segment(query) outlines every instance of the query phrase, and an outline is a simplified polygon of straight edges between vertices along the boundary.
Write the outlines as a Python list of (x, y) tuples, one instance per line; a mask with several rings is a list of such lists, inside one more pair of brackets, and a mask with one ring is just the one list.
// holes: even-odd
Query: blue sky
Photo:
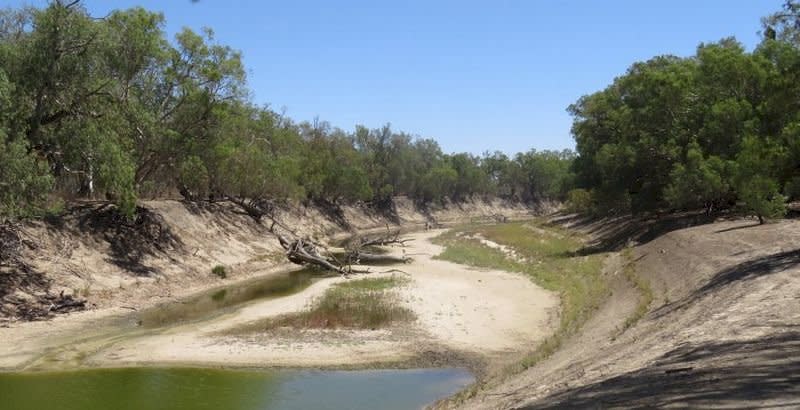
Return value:
[[(317, 116), (349, 131), (358, 123), (374, 128), (390, 121), (395, 129), (437, 139), (446, 152), (500, 150), (509, 153), (531, 149), (561, 149), (575, 146), (569, 132), (571, 119), (565, 108), (582, 95), (604, 88), (633, 62), (661, 54), (692, 55), (698, 44), (734, 35), (750, 49), (758, 42), (759, 19), (779, 8), (783, 1), (779, 0), (561, 1), (530, 0), (508, 1), (435, 0), (355, 1), (294, 0), (290, 1), (182, 0), (87, 0), (83, 2), (94, 16), (103, 16), (111, 9), (139, 5), (165, 13), (170, 36), (185, 26), (192, 28), (212, 27), (219, 42), (243, 51), (254, 102), (281, 109), (297, 120), (310, 120)], [(10, 2), (45, 5), (43, 1)]]

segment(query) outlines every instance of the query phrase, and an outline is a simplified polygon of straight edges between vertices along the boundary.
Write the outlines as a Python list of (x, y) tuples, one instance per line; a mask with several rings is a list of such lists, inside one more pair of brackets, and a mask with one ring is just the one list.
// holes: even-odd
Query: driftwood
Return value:
[(405, 255), (399, 256), (377, 254), (367, 253), (357, 250), (348, 253), (348, 260), (355, 264), (366, 264), (399, 263), (409, 263), (411, 259)]
[(396, 245), (404, 246), (413, 238), (400, 238), (400, 231), (390, 232), (387, 225), (387, 234), (376, 236), (365, 236), (358, 239), (355, 243), (350, 245), (347, 252), (346, 257), (348, 263), (357, 264), (376, 264), (407, 263), (412, 259), (404, 255), (400, 256), (377, 254), (364, 251), (364, 248), (370, 247)]
[(301, 265), (311, 265), (339, 273), (344, 275), (358, 273), (369, 273), (369, 270), (354, 269), (352, 266), (342, 263), (334, 258), (321, 255), (316, 246), (313, 242), (299, 238), (293, 241), (291, 241), (282, 235), (277, 234), (279, 241), (286, 252), (288, 259), (293, 263)]
[(47, 311), (54, 312), (65, 312), (70, 311), (81, 310), (85, 309), (86, 300), (73, 299), (71, 295), (64, 296), (62, 292), (59, 298), (53, 301), (49, 307)]
[(255, 198), (251, 199), (240, 198), (229, 195), (225, 195), (224, 198), (234, 204), (240, 207), (243, 211), (257, 222), (261, 221), (264, 216), (268, 217), (274, 221), (274, 217), (273, 216), (275, 209), (274, 205), (268, 200)]
[(87, 309), (87, 301), (82, 299), (77, 299), (70, 295), (64, 295), (62, 291), (60, 295), (48, 294), (32, 299), (23, 299), (12, 296), (3, 300), (7, 303), (14, 305), (14, 310), (11, 316), (27, 321), (40, 320), (48, 319), (55, 314), (65, 313)]
[(285, 250), (288, 258), (292, 263), (304, 265), (313, 265), (321, 267), (325, 269), (342, 273), (347, 273), (342, 265), (337, 265), (320, 254), (313, 242), (304, 240), (301, 238), (291, 241), (279, 233), (278, 238), (281, 245)]
[(24, 247), (35, 248), (34, 243), (23, 238), (22, 232), (19, 226), (8, 222), (0, 224), (0, 266), (20, 267), (27, 271), (28, 266), (22, 259), (21, 254)]
[(388, 233), (384, 235), (380, 236), (367, 237), (367, 236), (360, 238), (355, 248), (360, 248), (372, 246), (386, 246), (395, 244), (399, 244), (401, 246), (405, 246), (406, 243), (414, 240), (409, 238), (403, 239), (400, 238), (400, 232), (399, 230), (392, 233)]
[[(341, 260), (326, 251), (324, 255), (319, 249), (323, 247), (307, 239), (299, 238), (292, 240), (283, 235), (276, 233), (280, 243), (286, 252), (287, 258), (294, 264), (317, 266), (326, 270), (337, 272), (344, 275), (358, 273), (370, 273), (369, 269), (356, 269), (351, 265), (376, 264), (407, 263), (412, 259), (406, 256), (381, 255), (363, 252), (360, 245), (356, 248), (346, 252)], [(396, 236), (392, 239), (383, 238), (379, 240), (361, 241), (369, 246), (375, 246), (381, 243), (385, 244), (394, 243), (405, 243), (406, 240), (401, 240)]]

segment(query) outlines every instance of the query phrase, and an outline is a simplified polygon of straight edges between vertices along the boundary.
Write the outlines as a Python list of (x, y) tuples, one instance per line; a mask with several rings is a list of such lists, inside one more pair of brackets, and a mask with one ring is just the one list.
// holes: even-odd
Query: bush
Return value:
[(739, 191), (739, 197), (744, 202), (745, 210), (756, 215), (760, 223), (764, 223), (768, 219), (783, 217), (786, 212), (786, 208), (785, 204), (786, 198), (778, 192), (778, 185), (776, 181), (770, 178), (759, 175), (755, 175), (750, 177), (740, 184)]
[(793, 178), (786, 183), (784, 189), (784, 193), (788, 198), (790, 200), (800, 200), (800, 176)]
[(217, 265), (212, 268), (212, 274), (213, 274), (223, 279), (227, 277), (227, 273), (225, 267), (221, 265)]
[(0, 170), (0, 216), (13, 218), (30, 216), (39, 213), (45, 209), (48, 193), (53, 187), (53, 177), (49, 174), (47, 162), (39, 159), (34, 155), (29, 153), (29, 146), (21, 140), (9, 141), (0, 128)]
[(207, 169), (200, 158), (192, 155), (186, 158), (181, 165), (180, 170), (180, 182), (185, 190), (182, 194), (189, 200), (196, 200), (206, 197), (208, 193), (209, 181), (209, 177)]
[(577, 213), (589, 213), (592, 209), (592, 196), (590, 192), (584, 189), (573, 189), (567, 192), (567, 198), (565, 208), (568, 212)]

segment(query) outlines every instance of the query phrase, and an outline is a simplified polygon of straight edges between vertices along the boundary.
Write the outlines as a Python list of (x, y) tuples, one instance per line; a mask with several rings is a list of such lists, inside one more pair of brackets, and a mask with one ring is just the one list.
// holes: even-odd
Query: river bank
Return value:
[[(320, 279), (301, 292), (281, 298), (253, 303), (214, 319), (172, 328), (157, 334), (120, 343), (87, 358), (92, 365), (109, 366), (156, 364), (189, 364), (255, 367), (330, 367), (364, 365), (407, 361), (426, 354), (458, 352), (465, 356), (477, 356), (487, 361), (511, 352), (520, 351), (542, 339), (551, 332), (559, 300), (555, 295), (540, 288), (522, 276), (499, 270), (479, 270), (432, 258), (442, 251), (441, 247), (431, 243), (430, 239), (441, 234), (443, 229), (406, 235), (412, 240), (405, 248), (393, 248), (392, 252), (414, 255), (414, 262), (398, 267), (409, 281), (398, 290), (401, 303), (415, 314), (416, 320), (408, 325), (372, 330), (290, 330), (243, 336), (225, 335), (226, 331), (268, 317), (273, 317), (302, 310), (334, 284), (349, 280), (340, 276)], [(390, 275), (395, 272), (374, 275)]]
[[(12, 286), (0, 292), (0, 368), (8, 370), (22, 367), (40, 353), (81, 337), (98, 333), (109, 326), (155, 306), (181, 300), (195, 294), (277, 274), (298, 267), (287, 263), (282, 250), (266, 222), (259, 223), (229, 203), (194, 204), (178, 201), (144, 201), (141, 221), (132, 226), (120, 225), (107, 205), (92, 203), (76, 206), (56, 217), (30, 221), (21, 226), (20, 235), (28, 246), (22, 248), (21, 259), (30, 267), (30, 271), (2, 272), (10, 277)], [(521, 204), (510, 204), (499, 201), (477, 201), (420, 209), (407, 199), (397, 198), (390, 213), (378, 213), (371, 209), (357, 206), (343, 206), (335, 212), (317, 207), (287, 206), (277, 207), (273, 216), (278, 224), (290, 227), (299, 236), (312, 238), (317, 242), (331, 243), (360, 232), (391, 229), (420, 229), (430, 223), (450, 225), (500, 214), (510, 218), (528, 218), (535, 210)], [(14, 311), (49, 294), (64, 294), (87, 300), (87, 311), (55, 316), (51, 320), (27, 322), (14, 317)], [(226, 278), (220, 278), (211, 272), (216, 265), (225, 267)]]
[[(404, 367), (458, 365), (484, 372), (488, 363), (497, 366), (551, 333), (559, 301), (555, 295), (538, 287), (525, 277), (500, 270), (477, 269), (433, 258), (444, 249), (430, 241), (445, 230), (408, 233), (408, 246), (389, 249), (391, 253), (413, 255), (414, 262), (398, 267), (409, 280), (398, 290), (402, 304), (414, 313), (416, 320), (406, 325), (374, 330), (304, 330), (242, 336), (225, 335), (225, 330), (265, 318), (301, 310), (333, 285), (349, 280), (340, 276), (318, 278), (293, 294), (249, 302), (220, 312), (210, 312), (207, 318), (147, 329), (141, 326), (141, 315), (121, 307), (76, 313), (47, 322), (35, 322), (0, 329), (0, 335), (6, 342), (0, 345), (0, 365), (6, 370), (180, 365), (228, 367), (282, 367), (347, 368)], [(279, 267), (262, 274), (261, 281), (282, 273)], [(213, 297), (215, 292), (206, 290), (203, 294)], [(378, 276), (398, 273), (369, 274)]]

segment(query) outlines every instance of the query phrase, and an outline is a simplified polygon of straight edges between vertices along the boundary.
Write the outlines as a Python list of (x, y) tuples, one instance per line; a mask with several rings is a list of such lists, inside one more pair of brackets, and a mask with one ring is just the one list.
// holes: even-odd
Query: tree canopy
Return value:
[(785, 199), (800, 199), (800, 98), (800, 38), (798, 34), (800, 5), (790, 0), (781, 11), (764, 19), (764, 38), (755, 50), (749, 52), (732, 37), (699, 46), (691, 57), (659, 56), (633, 65), (604, 90), (583, 97), (568, 109), (574, 118), (572, 131), (576, 141), (578, 156), (574, 165), (577, 186), (590, 191), (595, 207), (607, 211), (642, 212), (661, 209), (688, 209), (701, 207), (710, 211), (738, 204), (761, 218), (783, 215)]
[(358, 126), (351, 132), (335, 128), (325, 121), (298, 122), (274, 110), (251, 103), (241, 53), (216, 41), (210, 28), (198, 33), (186, 28), (169, 40), (164, 32), (165, 16), (139, 8), (115, 11), (103, 18), (93, 18), (79, 2), (53, 1), (47, 7), (0, 10), (0, 195), (0, 215), (16, 218), (43, 212), (54, 203), (84, 198), (113, 200), (126, 215), (134, 212), (137, 198), (169, 197), (180, 193), (186, 200), (231, 199), (249, 204), (288, 200), (385, 205), (396, 195), (406, 195), (421, 203), (463, 200), (477, 196), (499, 196), (515, 200), (558, 199), (565, 194), (573, 154), (569, 152), (526, 152), (510, 158), (503, 154), (446, 154), (435, 141), (396, 131), (387, 125), (376, 130)]
[(708, 212), (738, 206), (762, 219), (783, 215), (785, 200), (800, 200), (800, 4), (791, 0), (775, 13), (762, 19), (764, 40), (750, 52), (732, 37), (700, 45), (689, 58), (666, 55), (635, 63), (603, 90), (582, 97), (568, 108), (577, 151), (528, 151), (509, 156), (504, 153), (444, 153), (436, 141), (393, 130), (389, 124), (373, 130), (360, 125), (347, 132), (321, 120), (298, 121), (251, 101), (240, 51), (215, 41), (213, 30), (184, 30), (167, 39), (164, 16), (139, 8), (115, 11), (103, 18), (93, 18), (79, 2), (53, 1), (44, 8), (3, 9), (0, 18), (0, 216), (14, 218), (38, 214), (59, 203), (83, 198), (111, 200), (130, 216), (138, 199), (181, 196), (190, 201), (228, 199), (250, 206), (278, 201), (318, 202), (328, 204), (360, 203), (378, 207), (390, 205), (393, 197), (404, 194), (421, 204), (466, 200), (475, 197), (498, 197), (518, 201), (567, 200), (573, 209), (597, 212), (641, 212), (703, 208)]

